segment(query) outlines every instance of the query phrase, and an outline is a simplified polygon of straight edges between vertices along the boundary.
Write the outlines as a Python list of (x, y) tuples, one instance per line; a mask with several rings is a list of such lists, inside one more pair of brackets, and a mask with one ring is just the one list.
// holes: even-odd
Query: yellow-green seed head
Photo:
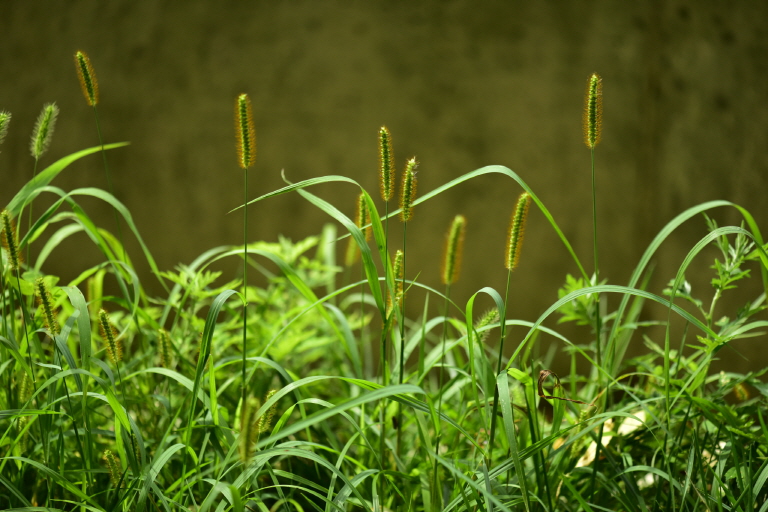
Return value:
[(519, 196), (516, 207), (510, 222), (506, 256), (506, 268), (511, 271), (515, 269), (518, 265), (525, 229), (525, 223), (531, 199), (531, 197), (526, 191)]
[(442, 284), (449, 285), (458, 280), (460, 272), (466, 223), (466, 218), (462, 215), (456, 215), (446, 235), (446, 239), (442, 271)]
[(103, 459), (106, 465), (110, 476), (110, 480), (113, 486), (117, 486), (120, 480), (120, 476), (121, 470), (119, 461), (117, 457), (113, 454), (111, 450), (105, 450), (103, 455)]
[(21, 268), (22, 257), (16, 235), (16, 226), (14, 220), (11, 215), (7, 210), (3, 210), (0, 214), (0, 220), (2, 223), (2, 245), (8, 253), (8, 259), (11, 270), (15, 272)]
[(583, 123), (585, 143), (591, 150), (599, 143), (601, 136), (602, 112), (602, 80), (595, 72), (588, 78)]
[(158, 332), (157, 346), (160, 357), (161, 366), (168, 368), (172, 367), (172, 362), (173, 354), (171, 341), (168, 332), (161, 328)]
[(9, 112), (5, 111), (0, 111), (0, 145), (3, 142), (7, 134), (10, 121), (12, 116)]
[[(473, 328), (477, 331), (479, 331), (484, 327), (498, 322), (500, 317), (498, 309), (494, 307), (485, 312), (476, 323)], [(491, 330), (487, 329), (480, 333), (480, 337), (479, 342), (484, 343), (490, 334)]]
[(45, 104), (43, 109), (37, 119), (33, 132), (31, 140), (30, 149), (32, 155), (35, 159), (39, 159), (47, 150), (50, 144), (59, 110), (58, 106), (54, 103)]
[(394, 191), (395, 171), (391, 137), (389, 130), (385, 126), (381, 126), (379, 133), (379, 162), (380, 186), (382, 199), (387, 203), (391, 198)]
[(57, 335), (62, 331), (57, 320), (57, 316), (58, 312), (54, 305), (51, 293), (45, 281), (41, 276), (35, 280), (35, 291), (44, 322), (46, 328), (52, 337)]
[(407, 161), (402, 181), (400, 207), (400, 218), (402, 222), (407, 222), (412, 218), (413, 202), (415, 201), (417, 184), (416, 175), (416, 170), (419, 164), (414, 156)]
[(393, 264), (393, 276), (395, 289), (394, 292), (394, 300), (389, 293), (387, 297), (387, 314), (391, 313), (393, 307), (401, 303), (404, 293), (403, 272), (404, 252), (401, 250), (397, 250)]
[(243, 169), (247, 169), (252, 166), (255, 160), (256, 148), (255, 131), (251, 103), (247, 94), (241, 94), (236, 98), (235, 109), (235, 119), (237, 142), (238, 165)]
[(78, 76), (82, 90), (86, 100), (90, 106), (96, 106), (98, 102), (98, 84), (95, 73), (88, 57), (84, 52), (78, 51), (75, 55), (75, 60)]
[(122, 359), (122, 343), (118, 337), (118, 332), (111, 323), (108, 314), (105, 309), (100, 309), (98, 316), (100, 333), (105, 344), (108, 355), (113, 364), (117, 365)]
[[(366, 202), (365, 201), (365, 194), (361, 192), (357, 200), (356, 226), (362, 230), (366, 241), (370, 240), (371, 234), (371, 227), (366, 225), (370, 224), (370, 219)], [(359, 248), (353, 237), (349, 237), (349, 239), (345, 259), (345, 265), (349, 267), (355, 263), (359, 254)]]

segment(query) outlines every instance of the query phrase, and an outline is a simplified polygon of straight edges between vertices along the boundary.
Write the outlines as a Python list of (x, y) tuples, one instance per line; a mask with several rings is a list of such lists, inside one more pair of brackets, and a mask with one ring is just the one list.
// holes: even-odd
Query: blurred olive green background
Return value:
[[(61, 110), (51, 148), (41, 165), (98, 142), (92, 111), (83, 100), (72, 57), (77, 49), (89, 54), (100, 84), (99, 111), (105, 142), (130, 141), (132, 146), (108, 152), (117, 197), (128, 206), (160, 267), (168, 270), (212, 247), (241, 241), (242, 215), (226, 213), (243, 202), (242, 173), (236, 165), (233, 114), (235, 95), (249, 93), (254, 107), (258, 151), (248, 193), (252, 198), (283, 186), (280, 170), (292, 181), (329, 174), (345, 174), (373, 192), (378, 187), (376, 134), (382, 123), (391, 129), (398, 169), (414, 154), (421, 163), (417, 184), (422, 194), (464, 173), (489, 164), (502, 164), (516, 171), (546, 203), (587, 269), (592, 270), (590, 159), (581, 134), (583, 95), (589, 73), (602, 74), (604, 87), (604, 134), (596, 152), (601, 276), (623, 285), (651, 239), (674, 215), (705, 200), (726, 199), (747, 207), (768, 232), (765, 192), (768, 181), (768, 3), (700, 1), (597, 2), (483, 2), (430, 0), (417, 2), (256, 1), (110, 2), (1, 2), (0, 107), (14, 114), (9, 134), (0, 151), (3, 205), (33, 175), (27, 140), (43, 103), (56, 100)], [(443, 236), (453, 215), (463, 212), (468, 221), (463, 274), (452, 295), (462, 308), (471, 293), (487, 285), (504, 292), (504, 248), (508, 219), (521, 188), (513, 181), (496, 175), (477, 178), (419, 207), (409, 228), (408, 276), (438, 289)], [(511, 315), (533, 321), (555, 300), (566, 273), (578, 271), (540, 212), (531, 210), (521, 264), (512, 279)], [(296, 240), (319, 232), (328, 217), (294, 193), (256, 204), (250, 211), (250, 238), (272, 241), (281, 233)], [(650, 290), (659, 294), (690, 248), (707, 232), (699, 217), (685, 225), (661, 247)], [(71, 278), (101, 259), (84, 236), (65, 243), (46, 265), (46, 271)], [(99, 155), (78, 162), (53, 182), (60, 187), (107, 186)], [(351, 215), (356, 189), (338, 184), (312, 189)], [(689, 275), (694, 292), (709, 300), (711, 251)], [(735, 344), (743, 356), (768, 365), (763, 337)], [(101, 204), (85, 202), (89, 213), (114, 230), (113, 214)], [(747, 362), (734, 351), (724, 350), (725, 368), (742, 370)], [(419, 314), (425, 296), (420, 291), (408, 297), (413, 314)], [(720, 224), (740, 222), (734, 210), (716, 211)], [(733, 306), (740, 306), (760, 288), (756, 281), (747, 294), (736, 291)], [(564, 329), (577, 344), (588, 341), (588, 330)], [(147, 270), (136, 244), (126, 235), (137, 267)], [(144, 275), (148, 289), (160, 292), (151, 275)], [(514, 347), (524, 331), (514, 329), (509, 342)], [(392, 248), (400, 246), (399, 227), (393, 230)]]

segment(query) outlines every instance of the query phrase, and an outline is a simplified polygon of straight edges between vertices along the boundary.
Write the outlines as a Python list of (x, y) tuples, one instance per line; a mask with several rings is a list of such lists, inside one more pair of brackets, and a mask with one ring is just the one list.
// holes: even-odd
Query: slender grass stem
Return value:
[[(95, 118), (99, 143), (102, 149), (101, 150), (102, 159), (110, 194), (115, 197), (115, 194), (111, 174), (108, 164), (100, 125), (100, 121), (96, 105), (93, 105), (93, 109)], [(126, 262), (126, 251), (122, 233), (121, 222), (117, 210), (114, 208), (114, 215), (118, 233), (118, 238), (120, 242), (122, 251), (122, 260)]]
[(247, 308), (248, 304), (247, 295), (247, 280), (248, 266), (247, 243), (248, 221), (247, 211), (248, 209), (248, 171), (246, 167), (244, 170), (244, 197), (243, 220), (243, 281), (242, 292), (243, 296), (242, 329), (242, 364), (241, 387), (241, 411), (245, 410), (247, 395), (246, 376), (247, 356)]
[(437, 391), (438, 395), (437, 412), (438, 423), (435, 426), (436, 430), (435, 447), (435, 458), (433, 468), (433, 506), (436, 511), (440, 504), (438, 500), (442, 501), (442, 493), (439, 492), (438, 461), (439, 449), (442, 436), (442, 427), (439, 421), (440, 413), (442, 409), (444, 364), (445, 350), (448, 326), (448, 318), (450, 299), (450, 292), (451, 286), (449, 282), (445, 286), (445, 297), (443, 309), (443, 331), (441, 337), (441, 360), (438, 376), (438, 384)]
[[(500, 312), (499, 316), (500, 320), (500, 337), (496, 375), (497, 377), (501, 372), (505, 337), (506, 335), (506, 314), (511, 278), (511, 270), (508, 270), (507, 280), (505, 289), (504, 310)], [(495, 439), (496, 425), (496, 417), (498, 409), (499, 394), (498, 387), (494, 385), (494, 394), (491, 417), (490, 418), (490, 433), (488, 451), (486, 459), (486, 466), (490, 467), (492, 460), (492, 453)]]
[[(407, 222), (403, 224), (403, 258), (401, 282), (402, 294), (400, 298), (400, 308), (401, 316), (399, 324), (400, 341), (399, 354), (399, 369), (398, 384), (404, 383), (405, 361), (405, 305), (406, 289), (405, 285), (406, 265), (406, 259)], [(403, 425), (402, 418), (402, 404), (398, 402), (397, 419), (397, 424), (396, 453), (399, 458), (401, 455), (401, 446)]]

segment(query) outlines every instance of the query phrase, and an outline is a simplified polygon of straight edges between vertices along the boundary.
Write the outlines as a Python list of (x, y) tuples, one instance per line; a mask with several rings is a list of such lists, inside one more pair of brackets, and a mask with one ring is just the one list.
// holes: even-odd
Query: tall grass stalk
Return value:
[[(518, 267), (524, 237), (526, 220), (532, 196), (527, 192), (523, 192), (518, 198), (516, 205), (510, 220), (507, 239), (505, 261), (505, 266), (508, 270), (503, 307), (499, 313), (500, 317), (500, 337), (497, 360), (496, 373), (497, 378), (501, 374), (502, 364), (504, 357), (504, 343), (506, 335), (506, 315), (512, 271)], [(496, 427), (496, 415), (498, 410), (499, 394), (498, 386), (494, 386), (494, 394), (490, 424), (490, 434), (486, 465), (490, 467), (495, 439)]]
[[(583, 122), (585, 143), (590, 150), (591, 170), (593, 244), (594, 272), (594, 285), (599, 284), (598, 234), (597, 227), (596, 186), (595, 163), (595, 147), (600, 142), (602, 129), (602, 79), (594, 72), (588, 79), (585, 97), (585, 105)], [(603, 373), (602, 344), (602, 326), (600, 304), (600, 296), (598, 292), (595, 299), (595, 339), (597, 367), (594, 372), (597, 384), (596, 393), (602, 388)], [(597, 438), (590, 494), (590, 501), (593, 497), (595, 480), (598, 471), (604, 424), (601, 423)]]
[(248, 170), (254, 163), (256, 150), (255, 131), (251, 102), (247, 94), (240, 94), (237, 98), (235, 104), (235, 121), (238, 161), (239, 167), (243, 170), (244, 180), (243, 236), (243, 272), (242, 299), (243, 303), (242, 322), (242, 363), (241, 386), (241, 406), (243, 413), (247, 400), (246, 363), (247, 353), (247, 312), (248, 300), (247, 296), (248, 254), (248, 245), (247, 241), (248, 233)]
[[(108, 186), (109, 193), (113, 196), (115, 196), (114, 188), (105, 150), (104, 145), (97, 105), (99, 100), (99, 90), (97, 78), (95, 72), (88, 56), (85, 52), (77, 51), (75, 55), (75, 60), (76, 68), (82, 91), (87, 102), (93, 109), (99, 143), (101, 150), (102, 160)], [(117, 227), (118, 237), (122, 250), (122, 261), (126, 260), (126, 252), (124, 241), (122, 234), (122, 224), (116, 208), (114, 211), (115, 223)], [(118, 269), (115, 267), (115, 273), (118, 274)], [(118, 275), (115, 276), (121, 281)]]

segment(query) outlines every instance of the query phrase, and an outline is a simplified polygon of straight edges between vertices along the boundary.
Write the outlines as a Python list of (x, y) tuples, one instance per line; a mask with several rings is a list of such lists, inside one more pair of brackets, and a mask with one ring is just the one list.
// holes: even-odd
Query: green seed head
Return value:
[[(370, 240), (371, 234), (371, 227), (366, 225), (370, 224), (370, 219), (366, 202), (365, 201), (365, 194), (361, 192), (357, 200), (357, 205), (356, 226), (362, 230), (365, 237), (366, 241)], [(359, 254), (359, 248), (354, 238), (350, 236), (345, 257), (345, 265), (349, 267), (355, 263)]]
[(597, 74), (593, 73), (588, 79), (583, 120), (585, 142), (588, 148), (593, 149), (599, 143), (601, 136), (602, 110), (602, 80)]
[(444, 285), (449, 285), (455, 282), (459, 277), (460, 271), (466, 222), (465, 216), (457, 215), (454, 219), (446, 235), (446, 240), (442, 271), (442, 281)]
[(113, 486), (117, 486), (120, 480), (120, 475), (121, 471), (119, 461), (115, 455), (113, 454), (111, 450), (105, 450), (103, 456), (105, 462), (110, 476), (110, 480)]
[(510, 224), (506, 256), (506, 268), (512, 271), (518, 266), (525, 228), (525, 222), (531, 199), (531, 197), (526, 191), (519, 196), (516, 207), (511, 219)]
[(161, 366), (168, 368), (172, 367), (172, 359), (173, 355), (170, 337), (167, 331), (161, 328), (158, 332), (158, 337), (157, 341), (160, 358)]
[(52, 337), (57, 335), (62, 331), (56, 317), (58, 312), (54, 306), (51, 293), (45, 281), (41, 276), (35, 280), (35, 291), (46, 329), (47, 329)]
[(387, 316), (393, 309), (393, 307), (398, 305), (401, 303), (404, 293), (403, 272), (404, 252), (401, 250), (397, 250), (393, 264), (393, 276), (395, 289), (394, 292), (394, 301), (391, 295), (388, 294), (387, 301)]
[(84, 52), (78, 51), (75, 55), (75, 60), (78, 76), (84, 96), (90, 106), (95, 106), (98, 102), (98, 83), (96, 79), (95, 73), (88, 57)]
[(102, 338), (105, 344), (108, 355), (113, 364), (117, 365), (122, 359), (122, 344), (118, 337), (117, 331), (111, 323), (108, 314), (105, 309), (100, 309), (98, 316), (100, 332)]
[(243, 169), (247, 169), (252, 166), (255, 160), (256, 148), (255, 131), (251, 103), (247, 94), (241, 94), (236, 98), (235, 109), (235, 118), (237, 141), (238, 164)]
[(15, 272), (21, 268), (22, 256), (19, 250), (19, 247), (16, 235), (16, 226), (14, 220), (11, 216), (11, 213), (4, 209), (0, 215), (0, 220), (2, 223), (2, 245), (8, 253), (8, 260), (10, 265), (10, 269)]
[(45, 105), (37, 119), (33, 132), (31, 140), (30, 149), (32, 156), (37, 160), (46, 152), (50, 144), (59, 110), (58, 106), (54, 103), (50, 103)]
[(0, 144), (2, 144), (7, 134), (9, 125), (11, 118), (11, 114), (6, 111), (0, 111)]
[(395, 176), (394, 159), (392, 149), (392, 144), (390, 132), (385, 126), (381, 126), (379, 133), (379, 155), (380, 165), (379, 169), (380, 179), (380, 186), (382, 199), (386, 202), (390, 200), (393, 194)]
[(416, 175), (416, 170), (419, 164), (414, 156), (407, 161), (402, 181), (400, 205), (400, 218), (402, 222), (407, 222), (412, 218), (413, 202), (415, 201), (417, 184)]
[[(271, 423), (276, 411), (277, 403), (276, 401), (259, 419), (257, 425), (258, 430), (259, 434), (267, 433), (271, 427)], [(268, 392), (264, 399), (264, 404), (278, 391), (274, 389)]]

